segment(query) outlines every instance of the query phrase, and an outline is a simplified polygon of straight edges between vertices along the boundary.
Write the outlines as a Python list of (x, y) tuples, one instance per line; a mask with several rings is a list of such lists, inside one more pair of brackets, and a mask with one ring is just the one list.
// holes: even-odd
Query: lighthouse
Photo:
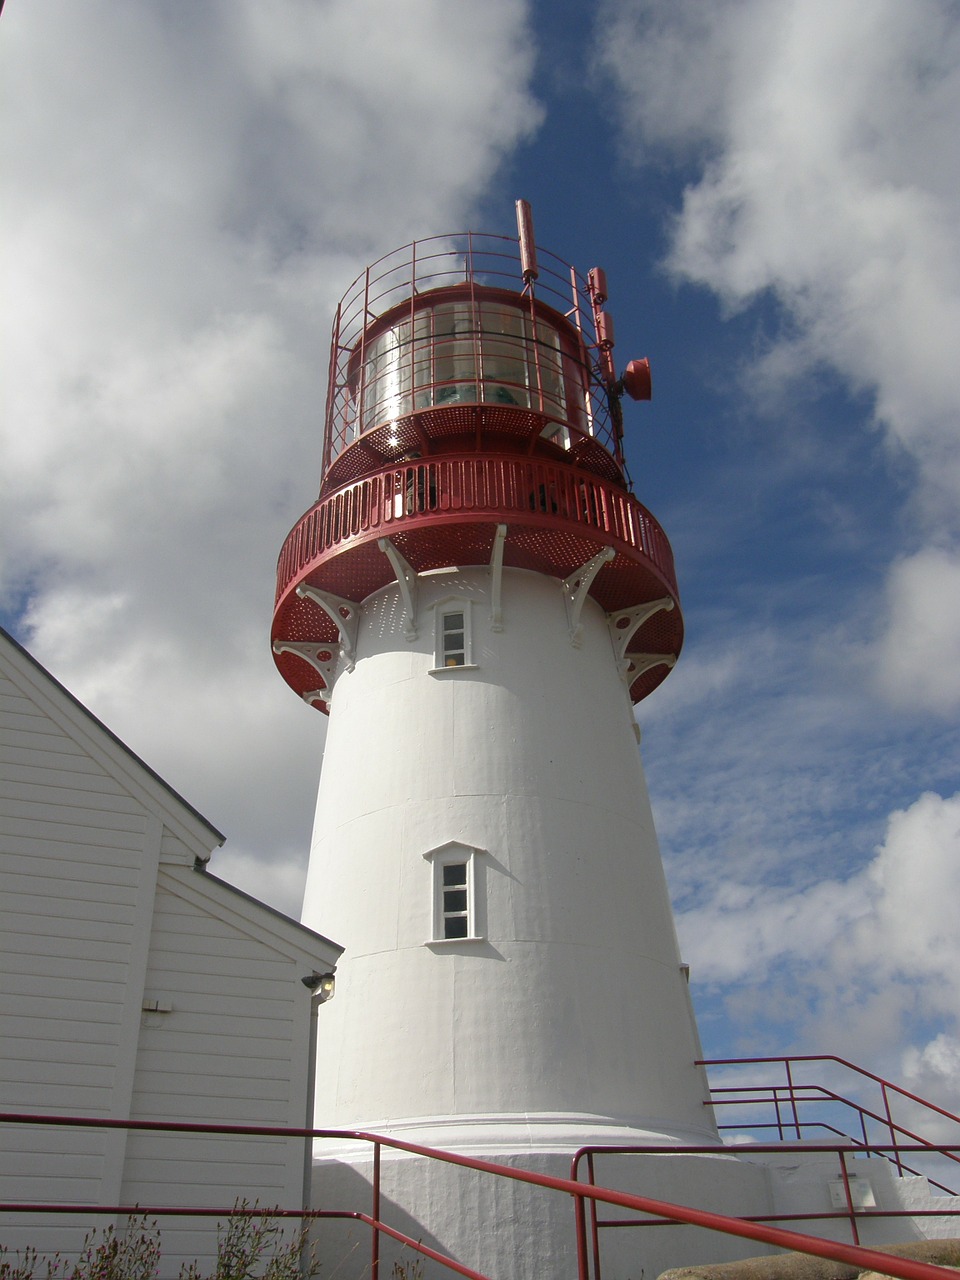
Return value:
[[(345, 945), (334, 999), (325, 1005), (316, 1079), (316, 1125), (359, 1130), (568, 1174), (570, 1153), (585, 1144), (719, 1144), (640, 759), (634, 707), (668, 676), (682, 647), (683, 626), (672, 554), (665, 532), (631, 490), (624, 466), (622, 400), (650, 398), (647, 361), (616, 362), (605, 273), (582, 273), (536, 245), (529, 206), (520, 201), (517, 238), (467, 234), (418, 241), (372, 264), (346, 291), (333, 323), (319, 499), (291, 530), (280, 555), (272, 639), (279, 672), (303, 700), (329, 717), (302, 922)], [(416, 1223), (418, 1197), (429, 1199), (440, 1243), (469, 1265), (476, 1216), (454, 1184), (457, 1170), (417, 1172), (417, 1160), (397, 1161), (393, 1196)], [(359, 1154), (326, 1146), (320, 1152), (319, 1187), (364, 1172)], [(517, 1276), (530, 1212), (513, 1204), (504, 1249)]]

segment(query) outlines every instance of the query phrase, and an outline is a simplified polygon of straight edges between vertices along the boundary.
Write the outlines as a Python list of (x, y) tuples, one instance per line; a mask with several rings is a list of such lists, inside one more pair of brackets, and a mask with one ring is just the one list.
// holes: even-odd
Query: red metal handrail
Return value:
[(960, 1116), (926, 1100), (877, 1074), (836, 1055), (822, 1054), (818, 1055), (795, 1055), (698, 1060), (697, 1064), (708, 1068), (713, 1067), (784, 1064), (789, 1076), (791, 1063), (831, 1062), (879, 1085), (885, 1097), (891, 1091), (926, 1109), (960, 1125)]
[[(577, 1227), (578, 1274), (581, 1280), (589, 1280), (584, 1201), (600, 1202), (770, 1245), (842, 1262), (904, 1280), (952, 1280), (953, 1272), (946, 1268), (876, 1250), (805, 1235), (753, 1221), (591, 1185), (414, 1144), (363, 1131), (346, 1131), (289, 1127), (162, 1121), (143, 1121), (13, 1113), (0, 1113), (0, 1123), (184, 1133), (351, 1140), (373, 1144), (375, 1153), (384, 1147), (564, 1193), (574, 1196)], [(306, 1219), (340, 1216), (369, 1222), (373, 1236), (372, 1276), (377, 1279), (379, 1263), (379, 1237), (382, 1232), (473, 1280), (488, 1279), (395, 1230), (379, 1218), (379, 1176), (374, 1189), (376, 1212), (369, 1217), (356, 1211), (277, 1210), (277, 1216)], [(230, 1216), (235, 1209), (174, 1207), (0, 1203), (0, 1212), (18, 1212), (125, 1215), (142, 1214), (191, 1217)], [(725, 1152), (723, 1147), (686, 1149), (716, 1154)], [(660, 1149), (659, 1154), (677, 1154), (677, 1148)], [(258, 1209), (245, 1212), (264, 1215), (272, 1211)], [(379, 1157), (375, 1154), (375, 1168), (379, 1169)]]
[(393, 466), (341, 488), (314, 505), (293, 527), (279, 555), (277, 581), (277, 601), (306, 567), (340, 547), (402, 532), (405, 527), (417, 527), (427, 518), (439, 525), (445, 518), (457, 523), (473, 518), (530, 520), (534, 515), (538, 526), (577, 529), (649, 560), (673, 594), (677, 594), (673, 556), (668, 539), (656, 519), (630, 493), (579, 468), (511, 455), (495, 456), (470, 454), (440, 457), (401, 467)]
[[(779, 1213), (760, 1215), (745, 1215), (739, 1220), (753, 1223), (845, 1220), (849, 1222), (854, 1245), (860, 1245), (857, 1218), (942, 1217), (960, 1217), (960, 1209), (912, 1210), (858, 1210), (854, 1203), (845, 1157), (862, 1149), (858, 1146), (853, 1150), (846, 1144), (829, 1144), (804, 1142), (800, 1145), (781, 1142), (774, 1144), (753, 1143), (736, 1148), (707, 1145), (686, 1145), (584, 1146), (576, 1152), (571, 1162), (571, 1178), (579, 1183), (581, 1164), (586, 1163), (588, 1186), (596, 1184), (595, 1156), (640, 1156), (741, 1155), (747, 1158), (754, 1155), (779, 1154), (794, 1151), (805, 1154), (832, 1154), (838, 1158), (839, 1174), (844, 1188), (846, 1207), (833, 1212)], [(598, 1196), (590, 1205), (590, 1228), (592, 1247), (594, 1280), (600, 1279), (599, 1229), (617, 1227), (648, 1227), (677, 1225), (677, 1219), (669, 1215), (643, 1220), (631, 1219), (599, 1218), (597, 1211)], [(875, 1154), (885, 1156), (895, 1150), (902, 1152), (931, 1152), (946, 1155), (960, 1151), (960, 1146), (938, 1148), (923, 1142), (915, 1146), (873, 1146), (870, 1150)]]
[[(959, 1127), (960, 1117), (874, 1073), (836, 1055), (798, 1055), (793, 1056), (703, 1060), (698, 1064), (707, 1067), (724, 1067), (778, 1065), (784, 1068), (787, 1084), (710, 1086), (712, 1107), (759, 1105), (766, 1101), (773, 1104), (776, 1116), (775, 1127), (783, 1138), (783, 1123), (780, 1112), (781, 1101), (789, 1102), (792, 1118), (791, 1126), (798, 1140), (804, 1129), (820, 1126), (820, 1121), (801, 1120), (799, 1110), (802, 1104), (820, 1101), (834, 1102), (850, 1109), (859, 1121), (863, 1148), (872, 1147), (868, 1135), (867, 1120), (879, 1125), (889, 1134), (892, 1161), (900, 1174), (917, 1172), (902, 1163), (900, 1152), (906, 1149), (898, 1139), (903, 1138), (921, 1145), (919, 1149), (926, 1149), (960, 1164), (960, 1156), (937, 1148), (921, 1135), (894, 1120), (890, 1098), (892, 1093)], [(797, 1083), (792, 1070), (797, 1064), (833, 1063), (861, 1078), (879, 1086), (883, 1109), (881, 1114), (855, 1100), (818, 1084)], [(933, 1185), (951, 1194), (955, 1192), (935, 1180)], [(736, 1125), (720, 1125), (720, 1129), (733, 1129)], [(746, 1125), (750, 1128), (772, 1127), (768, 1125)]]
[[(881, 1149), (890, 1153), (899, 1174), (919, 1174), (917, 1170), (903, 1163), (900, 1155), (909, 1148), (895, 1140), (901, 1136), (918, 1145), (913, 1150), (935, 1153), (960, 1164), (960, 1155), (952, 1154), (950, 1149), (934, 1145), (919, 1135), (894, 1122), (889, 1115), (882, 1116), (857, 1102), (824, 1086), (796, 1084), (791, 1095), (794, 1110), (804, 1103), (835, 1102), (853, 1111), (860, 1121), (862, 1137), (857, 1139), (823, 1120), (795, 1120), (799, 1136), (811, 1129), (826, 1129), (848, 1140), (867, 1155), (880, 1153), (881, 1148), (868, 1137), (866, 1121), (872, 1120), (886, 1126), (893, 1143)], [(783, 1086), (746, 1086), (715, 1086), (710, 1090), (714, 1106), (755, 1106), (769, 1099), (772, 1091), (775, 1105), (780, 1101), (775, 1092)], [(778, 1119), (774, 1124), (750, 1122), (748, 1126), (751, 1130), (776, 1128), (783, 1141), (782, 1120)], [(951, 1196), (958, 1193), (953, 1189), (929, 1177), (930, 1183)], [(718, 1124), (720, 1131), (739, 1129), (743, 1127), (735, 1124)], [(759, 1095), (755, 1096), (720, 1097), (726, 1093)]]

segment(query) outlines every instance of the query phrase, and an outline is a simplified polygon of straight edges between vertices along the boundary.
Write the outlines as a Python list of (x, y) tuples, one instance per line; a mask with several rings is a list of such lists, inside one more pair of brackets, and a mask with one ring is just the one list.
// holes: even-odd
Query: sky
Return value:
[(627, 459), (637, 495), (667, 529), (675, 551), (688, 638), (676, 671), (638, 710), (648, 780), (706, 1055), (836, 1053), (960, 1111), (960, 9), (944, 0), (482, 0), (8, 0), (0, 17), (3, 207), (0, 468), (0, 622), (122, 739), (228, 837), (210, 869), (297, 916), (326, 725), (279, 680), (268, 649), (276, 557), (288, 529), (316, 497), (330, 322), (337, 299), (367, 262), (413, 238), (469, 228), (512, 235), (516, 197), (532, 202), (538, 242), (581, 268), (606, 268), (620, 364), (644, 354), (653, 364), (654, 402), (627, 406)]

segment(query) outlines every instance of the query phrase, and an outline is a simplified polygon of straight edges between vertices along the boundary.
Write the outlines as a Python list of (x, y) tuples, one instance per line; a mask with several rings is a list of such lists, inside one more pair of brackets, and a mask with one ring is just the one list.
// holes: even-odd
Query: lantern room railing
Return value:
[[(446, 521), (523, 523), (532, 520), (541, 528), (571, 529), (648, 563), (672, 595), (678, 596), (672, 550), (660, 524), (631, 494), (588, 473), (573, 468), (527, 458), (471, 455), (466, 457), (444, 456), (386, 470), (344, 487), (317, 502), (295, 525), (285, 542), (278, 561), (277, 600), (316, 563), (339, 548), (428, 524), (438, 527)], [(558, 564), (555, 571), (561, 576), (572, 568)]]
[[(619, 440), (611, 420), (607, 394), (596, 378), (597, 334), (586, 281), (572, 266), (538, 248), (538, 278), (524, 282), (518, 242), (506, 237), (466, 233), (415, 241), (382, 257), (354, 281), (339, 304), (333, 327), (323, 455), (323, 477), (343, 452), (367, 433), (423, 409), (466, 403), (512, 405), (548, 416), (550, 439), (568, 449), (577, 437), (593, 437), (621, 463)], [(398, 458), (402, 452), (402, 433), (398, 433)]]

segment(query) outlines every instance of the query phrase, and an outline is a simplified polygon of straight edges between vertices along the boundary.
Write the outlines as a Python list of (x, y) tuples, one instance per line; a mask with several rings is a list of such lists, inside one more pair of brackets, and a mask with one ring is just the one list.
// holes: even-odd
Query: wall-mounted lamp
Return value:
[(317, 997), (318, 1003), (324, 1003), (333, 997), (335, 988), (335, 977), (333, 972), (321, 974), (315, 972), (301, 978), (303, 985)]

